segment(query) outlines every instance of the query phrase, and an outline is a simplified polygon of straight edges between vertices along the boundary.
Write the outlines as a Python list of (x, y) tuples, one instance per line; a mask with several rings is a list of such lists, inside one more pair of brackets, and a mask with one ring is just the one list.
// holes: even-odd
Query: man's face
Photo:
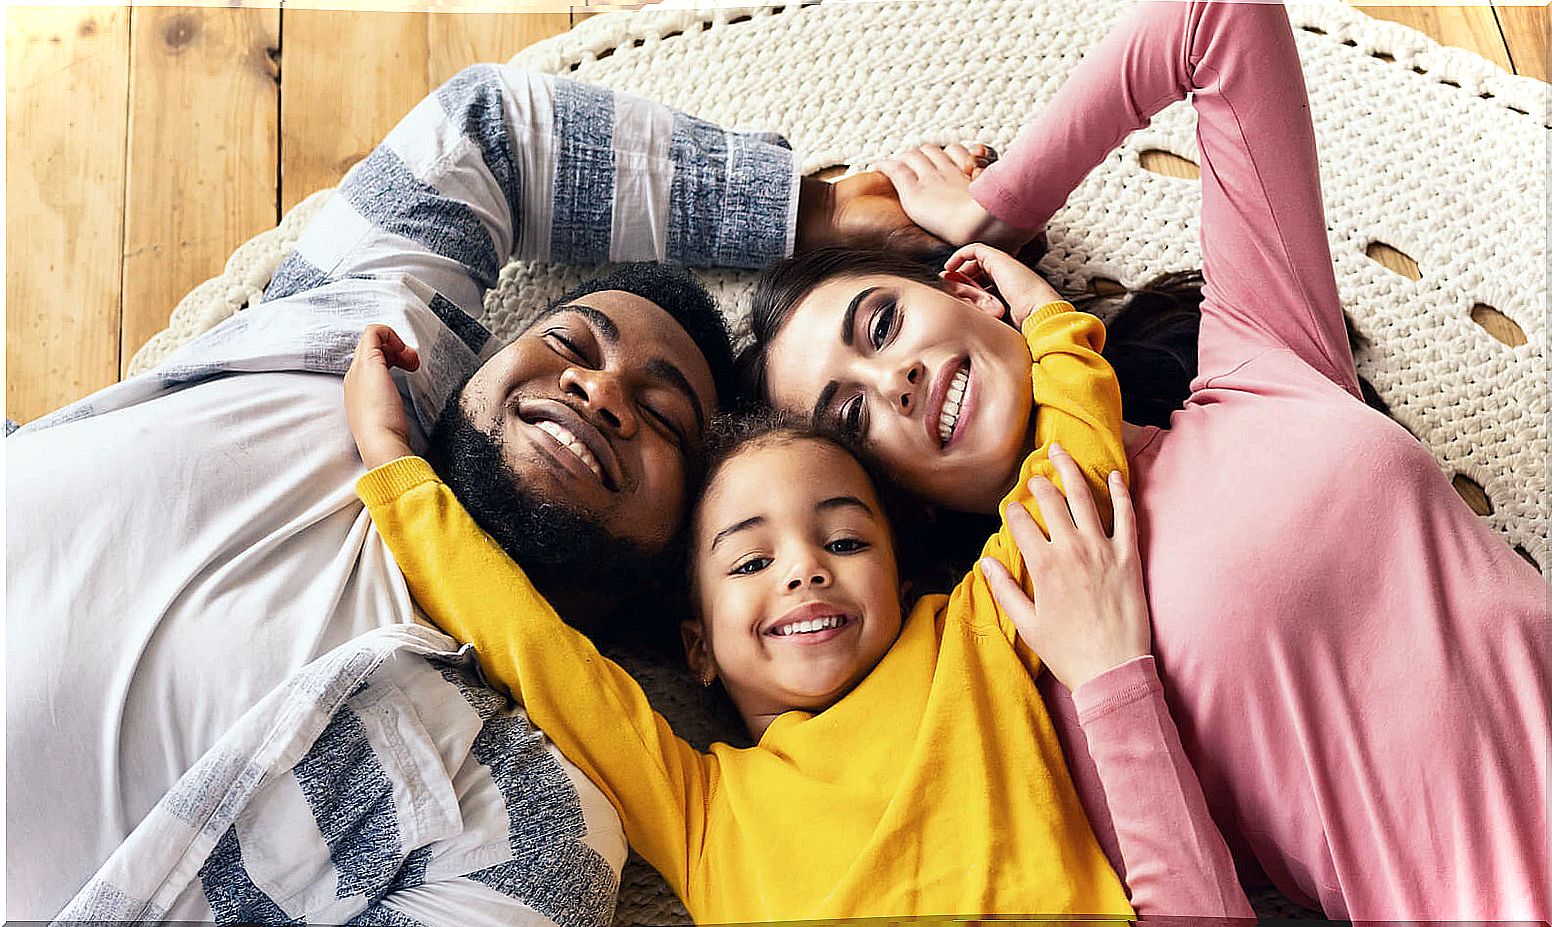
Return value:
[(715, 385), (707, 362), (689, 335), (666, 311), (642, 297), (620, 290), (587, 294), (537, 322), (476, 372), (464, 388), (460, 404), (471, 425), (492, 439), (525, 491), (578, 514), (613, 538), (632, 543), (649, 552), (661, 551), (677, 532), (683, 518), (689, 460), (699, 454), (704, 425), (716, 411)]

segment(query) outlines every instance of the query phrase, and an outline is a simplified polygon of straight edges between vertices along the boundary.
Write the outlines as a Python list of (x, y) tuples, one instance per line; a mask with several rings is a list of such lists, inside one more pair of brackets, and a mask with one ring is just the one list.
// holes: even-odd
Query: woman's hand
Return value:
[(1055, 443), (1049, 455), (1067, 491), (1066, 499), (1050, 480), (1038, 475), (1029, 484), (1051, 536), (1048, 541), (1022, 504), (1012, 503), (1006, 513), (1007, 524), (1024, 558), (1036, 596), (1033, 602), (1001, 564), (988, 558), (980, 563), (999, 607), (1010, 617), (1021, 636), (1063, 685), (1072, 690), (1120, 664), (1150, 652), (1150, 618), (1144, 593), (1131, 499), (1119, 474), (1112, 471), (1109, 482), (1115, 525), (1113, 537), (1107, 536), (1087, 485), (1075, 461)]
[(364, 464), (370, 469), (413, 453), (409, 443), (409, 424), (400, 395), (390, 373), (392, 367), (414, 372), (420, 365), (418, 353), (404, 343), (392, 329), (383, 325), (374, 324), (367, 327), (360, 338), (353, 361), (345, 377), (344, 394), (348, 422)]
[(981, 240), (1014, 253), (1036, 236), (1036, 231), (1016, 228), (998, 219), (982, 207), (970, 194), (969, 185), (997, 156), (988, 146), (978, 144), (967, 146), (956, 143), (945, 148), (934, 145), (924, 145), (876, 165), (877, 170), (889, 178), (898, 194), (905, 213), (922, 228), (953, 245), (962, 245)]
[(1009, 308), (1011, 321), (1019, 327), (1036, 308), (1064, 298), (1035, 271), (1007, 253), (987, 244), (973, 243), (959, 249), (945, 262), (943, 275), (950, 280), (957, 274), (962, 281), (999, 293)]

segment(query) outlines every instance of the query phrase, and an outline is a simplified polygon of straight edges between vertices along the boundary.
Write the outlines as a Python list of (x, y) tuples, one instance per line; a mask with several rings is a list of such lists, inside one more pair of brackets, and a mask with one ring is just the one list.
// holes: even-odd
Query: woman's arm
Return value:
[(1248, 347), (1286, 347), (1356, 396), (1359, 392), (1341, 311), (1326, 232), (1315, 143), (1301, 66), (1285, 10), (1277, 3), (1141, 2), (1084, 58), (1047, 106), (1024, 128), (1008, 151), (970, 186), (970, 193), (992, 215), (1018, 228), (1040, 229), (1103, 157), (1166, 105), (1190, 95), (1197, 114), (1201, 162), (1204, 293), (1200, 367), (1204, 374), (1224, 371), (1248, 358)]
[(1119, 856), (1113, 860), (1138, 914), (1249, 917), (1253, 914), (1238, 883), (1227, 846), (1208, 815), (1200, 785), (1182, 750), (1149, 650), (1149, 620), (1130, 498), (1118, 477), (1110, 485), (1115, 528), (1107, 537), (1090, 492), (1080, 485), (1074, 461), (1058, 453), (1054, 461), (1073, 488), (1064, 500), (1047, 481), (1037, 480), (1033, 489), (1050, 538), (1040, 532), (1022, 504), (1008, 507), (1009, 527), (1036, 587), (1036, 605), (1001, 564), (988, 560), (983, 567), (997, 603), (1056, 678), (1071, 688), (1113, 832), (1102, 841)]

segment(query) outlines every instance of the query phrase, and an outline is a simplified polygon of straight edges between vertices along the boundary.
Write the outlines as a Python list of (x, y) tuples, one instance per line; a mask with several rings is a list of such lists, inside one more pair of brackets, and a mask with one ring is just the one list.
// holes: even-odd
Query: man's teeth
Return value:
[(603, 479), (602, 471), (596, 459), (586, 446), (567, 429), (551, 421), (539, 421), (537, 427), (556, 439), (560, 444), (575, 455), (602, 483)]
[(845, 618), (841, 616), (830, 616), (824, 618), (805, 620), (780, 627), (774, 632), (778, 636), (788, 636), (800, 633), (809, 633), (839, 627), (845, 623)]
[(968, 384), (968, 368), (962, 368), (953, 375), (945, 399), (940, 417), (939, 426), (940, 441), (945, 444), (952, 436), (958, 421), (963, 397)]

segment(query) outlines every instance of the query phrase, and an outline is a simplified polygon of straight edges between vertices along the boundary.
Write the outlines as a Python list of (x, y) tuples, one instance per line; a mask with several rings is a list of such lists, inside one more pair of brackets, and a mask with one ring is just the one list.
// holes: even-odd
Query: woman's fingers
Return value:
[(1038, 573), (1045, 560), (1048, 549), (1051, 545), (1031, 514), (1023, 504), (1015, 502), (1008, 506), (1005, 516), (1009, 531), (1012, 536), (1019, 551), (1031, 573)]
[(1049, 451), (1049, 457), (1057, 472), (1061, 476), (1067, 505), (1070, 510), (1073, 522), (1081, 533), (1093, 539), (1103, 539), (1106, 535), (1089, 486), (1076, 462), (1064, 448), (1053, 442)]
[(1034, 603), (1012, 576), (1004, 565), (993, 558), (987, 557), (979, 561), (984, 575), (1000, 610), (1007, 616), (1027, 639), (1036, 611)]
[(1135, 554), (1137, 549), (1136, 523), (1134, 506), (1129, 491), (1119, 471), (1112, 471), (1109, 477), (1108, 484), (1114, 517), (1113, 544), (1118, 554)]
[(1029, 487), (1036, 502), (1047, 533), (1053, 544), (1071, 544), (1077, 532), (1077, 528), (1068, 509), (1067, 501), (1060, 490), (1045, 475), (1037, 475), (1029, 481)]

